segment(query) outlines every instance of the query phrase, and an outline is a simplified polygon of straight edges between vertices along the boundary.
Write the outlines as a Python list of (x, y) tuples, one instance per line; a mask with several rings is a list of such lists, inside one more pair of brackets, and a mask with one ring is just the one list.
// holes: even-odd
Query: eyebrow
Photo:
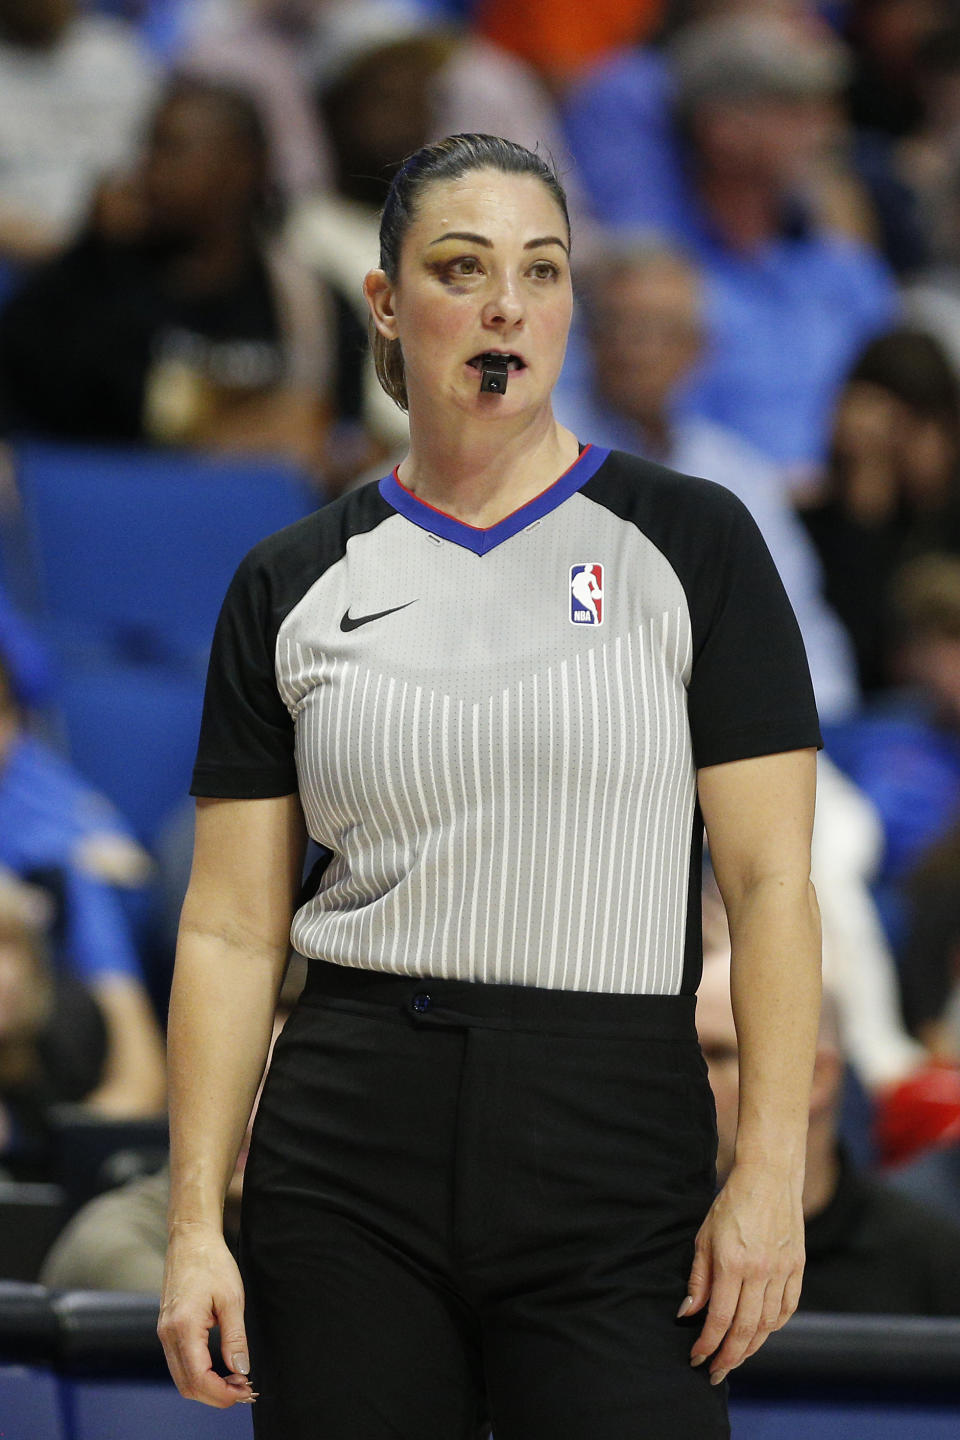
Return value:
[[(430, 247), (448, 240), (460, 240), (475, 244), (492, 249), (494, 244), (490, 239), (481, 235), (471, 232), (451, 231), (443, 234), (430, 242)], [(565, 253), (569, 253), (568, 246), (559, 236), (544, 236), (532, 239), (524, 244), (523, 249), (530, 250), (553, 244), (561, 247)]]

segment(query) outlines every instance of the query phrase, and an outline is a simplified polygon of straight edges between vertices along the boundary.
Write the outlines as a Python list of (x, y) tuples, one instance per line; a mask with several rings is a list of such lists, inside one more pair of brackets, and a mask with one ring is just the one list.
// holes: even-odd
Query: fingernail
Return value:
[(702, 1354), (693, 1357), (691, 1360), (691, 1366), (695, 1368), (705, 1363), (707, 1356)]
[(721, 1369), (712, 1374), (710, 1380), (711, 1385), (717, 1386), (723, 1382), (729, 1371)]
[(683, 1317), (694, 1303), (692, 1295), (688, 1295), (683, 1301), (677, 1313), (677, 1318)]
[(232, 1368), (237, 1371), (245, 1375), (249, 1374), (249, 1361), (245, 1352), (237, 1352), (232, 1357)]

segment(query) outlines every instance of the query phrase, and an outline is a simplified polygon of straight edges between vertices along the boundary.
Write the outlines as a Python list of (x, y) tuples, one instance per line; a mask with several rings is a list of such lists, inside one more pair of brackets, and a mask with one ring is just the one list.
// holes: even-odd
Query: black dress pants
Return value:
[(714, 1196), (716, 1137), (713, 1103), (694, 1028), (694, 997), (621, 997), (381, 975), (311, 962), (307, 989), (278, 1042), (255, 1125), (243, 1196), (242, 1247), (257, 1440), (479, 1440), (492, 1425), (494, 1440), (714, 1440), (729, 1436), (725, 1384), (713, 1388), (703, 1367), (691, 1369), (688, 1354), (704, 1317), (678, 1322), (697, 1231)]

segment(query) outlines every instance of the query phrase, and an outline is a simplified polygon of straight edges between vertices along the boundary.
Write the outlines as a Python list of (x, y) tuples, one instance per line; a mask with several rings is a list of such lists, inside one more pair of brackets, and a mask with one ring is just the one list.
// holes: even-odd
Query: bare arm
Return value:
[[(289, 928), (303, 857), (304, 827), (297, 795), (261, 800), (202, 800), (198, 802), (194, 862), (182, 914), (168, 1028), (168, 1060), (171, 1136), (171, 1189), (168, 1257), (159, 1329), (173, 1376), (184, 1395), (223, 1407), (250, 1396), (241, 1374), (247, 1367), (241, 1280), (222, 1238), (223, 1201), (268, 1052), (276, 1000), (288, 956)], [(236, 1371), (230, 1383), (212, 1372), (206, 1333), (219, 1322), (224, 1355)]]
[(802, 1200), (807, 1125), (820, 1002), (820, 936), (818, 908), (809, 876), (815, 784), (815, 752), (806, 750), (713, 766), (700, 772), (698, 788), (715, 872), (728, 914), (732, 944), (731, 989), (740, 1055), (740, 1105), (734, 1166), (698, 1237), (686, 1314), (709, 1302), (707, 1321), (691, 1353), (695, 1365), (718, 1351), (709, 1368), (715, 1382), (759, 1348), (768, 1333), (786, 1323), (799, 1298), (804, 1256)]

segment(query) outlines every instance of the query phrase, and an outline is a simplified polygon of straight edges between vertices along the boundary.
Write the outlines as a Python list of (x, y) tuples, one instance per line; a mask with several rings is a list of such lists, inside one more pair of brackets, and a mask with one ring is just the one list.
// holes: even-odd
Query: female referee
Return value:
[[(819, 998), (819, 923), (808, 868), (818, 727), (800, 638), (774, 568), (747, 512), (723, 488), (589, 445), (555, 423), (550, 405), (571, 318), (570, 236), (563, 189), (538, 156), (496, 137), (461, 134), (421, 149), (397, 173), (382, 214), (380, 267), (365, 278), (381, 382), (410, 415), (410, 451), (397, 470), (258, 545), (238, 569), (216, 629), (193, 792), (198, 796), (195, 860), (182, 920), (169, 1022), (173, 1191), (160, 1335), (181, 1393), (219, 1407), (253, 1399), (257, 1440), (452, 1440), (494, 1433), (495, 1440), (661, 1440), (728, 1435), (725, 1377), (794, 1312), (801, 1283), (803, 1151)], [(733, 938), (733, 998), (742, 1053), (737, 1163), (716, 1195), (714, 1110), (693, 1022), (700, 963), (700, 862), (704, 823)], [(240, 1274), (221, 1236), (221, 1204), (264, 1062), (289, 940), (309, 961), (306, 989), (276, 1048), (256, 1122), (245, 1181)], [(298, 895), (306, 833), (326, 848), (328, 866)], [(230, 1375), (213, 1370), (206, 1339), (217, 1323)]]

